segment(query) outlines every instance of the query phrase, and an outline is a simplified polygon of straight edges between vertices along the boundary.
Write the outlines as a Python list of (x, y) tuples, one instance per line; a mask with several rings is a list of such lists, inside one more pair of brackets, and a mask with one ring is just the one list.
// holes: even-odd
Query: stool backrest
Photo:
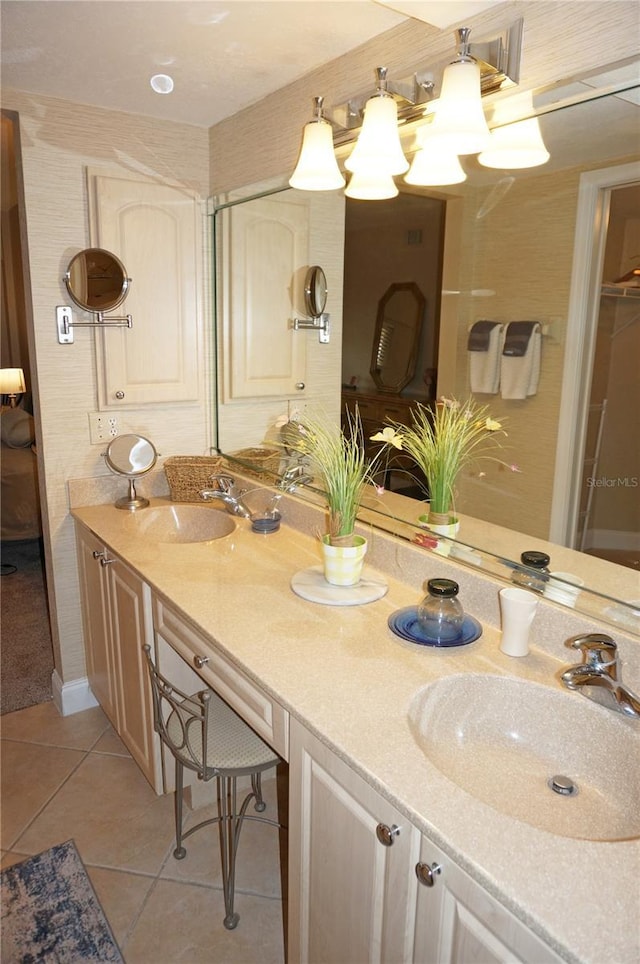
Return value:
[(197, 772), (201, 779), (209, 779), (215, 774), (206, 768), (208, 725), (210, 693), (206, 690), (190, 695), (184, 693), (162, 675), (151, 660), (151, 647), (147, 644), (143, 647), (150, 675), (153, 703), (154, 727), (160, 738), (174, 756), (185, 766)]

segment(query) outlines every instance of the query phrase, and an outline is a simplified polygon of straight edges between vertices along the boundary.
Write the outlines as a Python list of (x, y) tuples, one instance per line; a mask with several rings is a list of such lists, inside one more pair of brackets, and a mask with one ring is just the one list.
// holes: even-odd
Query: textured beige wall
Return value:
[[(193, 127), (76, 105), (53, 99), (4, 90), (3, 107), (19, 112), (34, 318), (34, 352), (30, 363), (37, 378), (39, 401), (39, 442), (46, 489), (45, 518), (56, 669), (65, 683), (85, 675), (73, 525), (68, 512), (67, 479), (107, 475), (100, 446), (90, 446), (87, 413), (96, 409), (97, 403), (93, 331), (76, 328), (74, 345), (58, 345), (55, 323), (55, 306), (70, 303), (61, 279), (71, 257), (90, 243), (85, 167), (133, 171), (150, 177), (182, 183), (207, 196), (209, 168), (207, 132)], [(151, 437), (162, 454), (205, 451), (207, 434), (206, 396), (200, 405), (176, 405), (168, 409), (126, 411), (121, 418), (122, 427)]]

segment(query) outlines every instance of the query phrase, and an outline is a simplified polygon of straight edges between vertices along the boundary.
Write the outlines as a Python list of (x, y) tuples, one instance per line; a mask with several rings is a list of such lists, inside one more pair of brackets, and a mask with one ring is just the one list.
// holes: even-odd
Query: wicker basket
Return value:
[(211, 477), (224, 471), (228, 471), (228, 463), (221, 456), (173, 456), (166, 459), (164, 463), (164, 470), (169, 485), (171, 500), (178, 502), (203, 502), (200, 492), (204, 489), (208, 488)]
[(281, 452), (277, 449), (262, 447), (254, 447), (239, 450), (230, 454), (230, 457), (236, 459), (243, 464), (243, 474), (259, 479), (263, 479), (263, 473), (277, 474), (279, 467), (281, 456)]

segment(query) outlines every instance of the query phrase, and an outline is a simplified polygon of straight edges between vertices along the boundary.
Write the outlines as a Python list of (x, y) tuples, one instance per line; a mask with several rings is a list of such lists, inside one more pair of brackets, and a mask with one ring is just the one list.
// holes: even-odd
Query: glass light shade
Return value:
[(430, 136), (432, 124), (419, 130), (417, 135), (418, 149), (414, 155), (410, 169), (404, 179), (408, 184), (430, 186), (455, 184), (463, 182), (467, 176), (456, 154), (449, 150), (437, 139)]
[(347, 170), (364, 174), (377, 173), (392, 175), (404, 173), (410, 167), (402, 150), (398, 129), (397, 105), (391, 96), (374, 96), (368, 100), (365, 106), (363, 125), (355, 147), (345, 162)]
[(395, 197), (399, 192), (392, 176), (381, 172), (365, 173), (359, 171), (353, 173), (344, 194), (350, 198), (364, 200), (380, 200)]
[(289, 181), (290, 187), (311, 191), (322, 191), (339, 189), (345, 185), (345, 180), (339, 169), (334, 152), (332, 128), (327, 121), (321, 119), (307, 123), (303, 130), (303, 141), (297, 165)]
[(24, 393), (26, 389), (23, 370), (20, 368), (8, 368), (4, 369), (0, 369), (0, 394), (11, 394)]
[(539, 166), (547, 162), (550, 157), (543, 140), (538, 119), (534, 117), (491, 130), (489, 146), (478, 157), (479, 163), (486, 167), (498, 169), (522, 169)]
[(462, 155), (477, 153), (485, 149), (489, 140), (489, 129), (483, 112), (480, 83), (480, 68), (475, 61), (458, 61), (447, 66), (444, 71), (441, 94), (436, 106), (432, 134), (440, 139), (442, 144), (455, 154)]

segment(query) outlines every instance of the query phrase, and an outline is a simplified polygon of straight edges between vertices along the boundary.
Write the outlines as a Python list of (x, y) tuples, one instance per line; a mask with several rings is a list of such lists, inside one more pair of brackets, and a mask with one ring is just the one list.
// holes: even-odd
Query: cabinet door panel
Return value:
[(239, 205), (225, 212), (226, 245), (222, 249), (231, 253), (228, 263), (223, 270), (223, 306), (224, 356), (223, 393), (225, 401), (256, 397), (301, 394), (295, 385), (306, 380), (306, 333), (292, 331), (291, 322), (295, 316), (304, 312), (304, 306), (296, 303), (297, 294), (302, 292), (304, 276), (309, 260), (309, 211), (308, 202), (284, 198), (255, 200), (249, 205)]
[(152, 637), (149, 587), (137, 576), (119, 561), (109, 566), (109, 581), (112, 629), (120, 683), (119, 692), (119, 734), (149, 781), (157, 791), (161, 792), (160, 760), (158, 741), (154, 731), (152, 702), (147, 668), (142, 646)]
[(108, 603), (108, 590), (106, 570), (100, 565), (100, 556), (105, 554), (104, 546), (87, 530), (77, 530), (77, 546), (87, 675), (91, 689), (113, 726), (118, 729), (117, 691), (115, 669), (115, 659), (111, 642), (110, 613)]
[(419, 886), (417, 892), (415, 943), (413, 958), (414, 964), (560, 964), (560, 958), (509, 911), (427, 839), (423, 838), (420, 860), (430, 865), (439, 864), (441, 869), (433, 887)]
[(113, 328), (99, 332), (98, 353), (100, 407), (197, 400), (199, 396), (198, 354), (199, 314), (198, 276), (198, 205), (196, 195), (185, 189), (139, 179), (91, 174), (90, 178), (94, 235), (98, 245), (114, 252), (123, 262), (132, 282), (126, 301), (115, 311), (118, 315), (128, 313), (133, 317), (133, 328)]
[[(409, 960), (412, 935), (410, 915), (415, 879), (408, 871), (411, 859), (417, 852), (417, 834), (408, 822), (363, 780), (326, 748), (297, 725), (292, 724), (290, 774), (291, 796), (290, 831), (290, 949), (292, 960), (323, 964), (345, 964)], [(400, 832), (388, 848), (380, 843), (375, 833), (378, 823), (400, 827)]]

